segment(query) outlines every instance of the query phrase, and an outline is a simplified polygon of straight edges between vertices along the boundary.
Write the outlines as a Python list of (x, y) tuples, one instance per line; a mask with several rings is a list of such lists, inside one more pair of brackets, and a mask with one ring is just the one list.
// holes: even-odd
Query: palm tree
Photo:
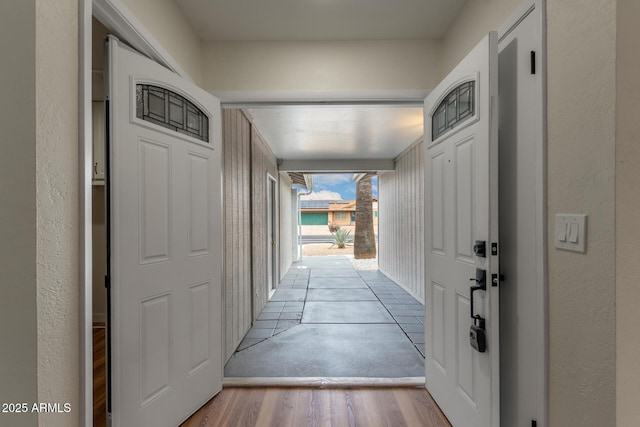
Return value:
[(376, 246), (373, 222), (372, 195), (372, 175), (368, 174), (362, 178), (357, 182), (356, 193), (356, 220), (354, 242), (354, 255), (355, 259), (376, 258)]

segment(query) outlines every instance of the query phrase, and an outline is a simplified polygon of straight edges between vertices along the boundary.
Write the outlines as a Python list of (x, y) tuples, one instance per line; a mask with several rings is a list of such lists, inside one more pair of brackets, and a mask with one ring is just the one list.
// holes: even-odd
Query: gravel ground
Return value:
[(320, 243), (316, 244), (309, 244), (303, 245), (302, 252), (303, 256), (313, 256), (336, 255), (342, 255), (348, 257), (356, 270), (378, 270), (378, 262), (377, 258), (367, 259), (361, 259), (357, 260), (353, 258), (353, 245), (348, 245), (344, 248), (340, 249), (336, 246), (330, 243)]

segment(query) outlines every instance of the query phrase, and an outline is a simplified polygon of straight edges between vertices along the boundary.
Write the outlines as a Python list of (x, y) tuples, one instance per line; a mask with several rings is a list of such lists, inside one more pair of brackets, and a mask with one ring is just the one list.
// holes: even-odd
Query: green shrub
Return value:
[(340, 228), (333, 233), (332, 234), (334, 238), (334, 244), (339, 248), (345, 248), (346, 244), (350, 241), (349, 237), (351, 232), (351, 230), (343, 229)]

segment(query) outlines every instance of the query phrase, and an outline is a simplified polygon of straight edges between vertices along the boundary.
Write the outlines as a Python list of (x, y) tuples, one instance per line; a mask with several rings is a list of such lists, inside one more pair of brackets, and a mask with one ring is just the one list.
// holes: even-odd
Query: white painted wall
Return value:
[(124, 5), (139, 19), (144, 26), (168, 52), (187, 73), (190, 78), (198, 85), (202, 87), (203, 82), (202, 53), (202, 46), (199, 38), (192, 29), (182, 11), (173, 0), (121, 0)]
[(450, 25), (442, 40), (442, 55), (440, 65), (441, 76), (444, 77), (490, 30), (498, 30), (502, 23), (509, 17), (523, 0), (467, 0), (464, 6)]
[(296, 220), (295, 216), (296, 212), (292, 210), (292, 194), (291, 187), (292, 183), (288, 174), (284, 172), (280, 172), (278, 182), (279, 189), (278, 190), (279, 213), (278, 217), (279, 225), (279, 236), (278, 240), (279, 256), (279, 280), (285, 275), (293, 261), (292, 255), (293, 251), (292, 247), (295, 245), (291, 231), (293, 228)]
[(400, 155), (395, 161), (396, 171), (379, 174), (379, 222), (378, 226), (379, 250), (379, 269), (424, 304), (425, 290), (424, 216), (424, 143), (420, 140)]
[[(616, 0), (591, 0), (585, 1), (547, 0), (548, 98), (548, 211), (549, 363), (549, 414), (551, 426), (612, 426), (615, 418), (615, 279), (615, 158)], [(588, 215), (588, 248), (585, 254), (556, 250), (553, 244), (554, 216), (558, 213), (584, 213)]]
[[(0, 299), (0, 372), (0, 402), (35, 402), (38, 398), (37, 356), (36, 251), (36, 164), (35, 160), (36, 142), (36, 89), (34, 83), (36, 72), (36, 42), (35, 1), (16, 0), (0, 2), (0, 55), (10, 60), (3, 60), (0, 84), (0, 124), (3, 134), (0, 152), (0, 284), (3, 295)], [(37, 414), (11, 414), (0, 413), (0, 424), (20, 427), (37, 425)]]
[(204, 43), (204, 89), (211, 91), (268, 91), (379, 90), (417, 89), (435, 87), (439, 76), (440, 43), (433, 41), (410, 40), (406, 41), (270, 42), (230, 42)]
[(617, 47), (616, 70), (617, 86), (616, 113), (617, 117), (616, 164), (616, 354), (617, 391), (616, 396), (616, 422), (619, 427), (632, 427), (637, 425), (640, 419), (640, 406), (637, 401), (640, 394), (640, 342), (638, 330), (640, 323), (640, 287), (637, 282), (640, 275), (640, 205), (640, 192), (637, 187), (640, 182), (640, 156), (638, 107), (640, 103), (640, 90), (637, 83), (640, 72), (640, 59), (637, 54), (640, 35), (640, 3), (636, 0), (617, 0)]
[[(79, 297), (79, 221), (78, 196), (79, 192), (78, 151), (78, 0), (36, 0), (35, 27), (35, 83), (36, 95), (35, 158), (36, 164), (35, 189), (37, 243), (36, 264), (38, 323), (38, 402), (67, 402), (71, 404), (72, 412), (65, 414), (39, 414), (39, 425), (55, 427), (77, 425), (79, 421)], [(17, 48), (26, 42), (15, 37), (10, 38)]]

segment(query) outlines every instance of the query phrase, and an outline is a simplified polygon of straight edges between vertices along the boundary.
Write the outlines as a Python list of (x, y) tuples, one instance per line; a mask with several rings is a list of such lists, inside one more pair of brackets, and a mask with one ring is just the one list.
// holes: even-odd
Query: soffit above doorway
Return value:
[(207, 0), (175, 0), (178, 5), (203, 41), (274, 41), (347, 40), (410, 40), (441, 39), (450, 23), (463, 6), (465, 0), (352, 0)]

